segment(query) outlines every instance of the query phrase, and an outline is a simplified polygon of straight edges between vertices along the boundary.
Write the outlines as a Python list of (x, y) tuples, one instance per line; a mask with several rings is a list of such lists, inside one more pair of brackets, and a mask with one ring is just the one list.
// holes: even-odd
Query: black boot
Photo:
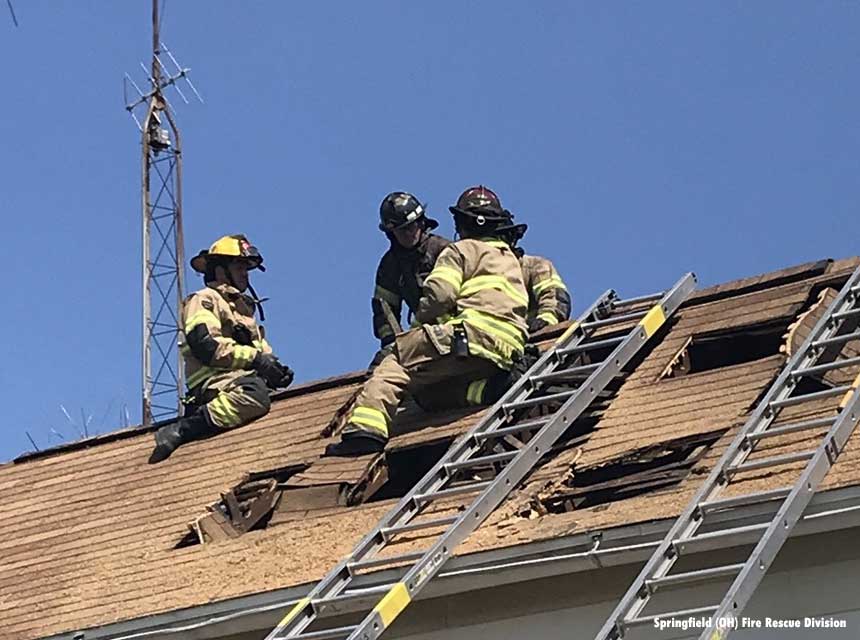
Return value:
[(149, 459), (149, 464), (156, 464), (168, 458), (181, 444), (202, 438), (210, 434), (213, 430), (206, 417), (201, 411), (182, 418), (170, 424), (161, 427), (155, 434), (156, 445)]
[(512, 368), (508, 371), (499, 372), (488, 379), (481, 398), (482, 404), (489, 405), (494, 404), (503, 397), (506, 392), (524, 375), (531, 369), (540, 357), (540, 351), (533, 345), (526, 345), (525, 351), (518, 359), (514, 360)]
[(345, 431), (340, 442), (327, 445), (324, 456), (345, 457), (351, 457), (381, 452), (384, 450), (387, 440), (380, 436), (378, 437), (368, 432), (361, 430), (355, 430), (351, 431)]

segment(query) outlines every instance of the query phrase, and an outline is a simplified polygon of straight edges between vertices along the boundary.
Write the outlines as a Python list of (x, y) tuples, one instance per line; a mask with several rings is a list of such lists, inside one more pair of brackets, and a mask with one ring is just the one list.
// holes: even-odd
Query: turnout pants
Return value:
[(397, 336), (395, 350), (383, 359), (359, 394), (343, 434), (344, 438), (362, 435), (385, 441), (389, 436), (389, 427), (400, 403), (407, 392), (413, 395), (420, 406), (426, 410), (437, 410), (477, 403), (468, 401), (467, 394), (475, 394), (473, 382), (484, 380), (503, 371), (490, 361), (476, 356), (457, 357), (451, 353), (454, 326), (448, 325), (423, 325)]
[(256, 373), (245, 370), (235, 370), (213, 375), (201, 384), (199, 390), (194, 393), (195, 405), (205, 412), (213, 426), (220, 429), (231, 429), (242, 426), (268, 413), (270, 409), (269, 391), (265, 383)]

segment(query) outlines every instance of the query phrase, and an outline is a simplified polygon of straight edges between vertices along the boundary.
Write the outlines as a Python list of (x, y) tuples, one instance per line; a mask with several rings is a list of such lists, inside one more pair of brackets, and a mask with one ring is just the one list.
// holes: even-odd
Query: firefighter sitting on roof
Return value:
[(487, 377), (512, 368), (523, 352), (527, 327), (526, 318), (528, 299), (519, 262), (511, 247), (501, 237), (511, 227), (512, 217), (501, 207), (496, 195), (481, 186), (463, 192), (455, 206), (450, 207), (460, 239), (443, 250), (425, 281), (416, 316), (420, 326), (396, 336), (394, 350), (382, 360), (358, 395), (339, 443), (328, 445), (326, 455), (349, 456), (382, 451), (388, 439), (389, 428), (398, 406), (407, 391), (420, 400), (425, 392), (442, 390), (453, 403), (461, 403), (470, 381)]
[[(249, 281), (249, 270), (256, 269), (264, 270), (261, 253), (242, 235), (220, 237), (208, 251), (202, 251), (190, 261), (192, 268), (205, 276), (206, 287), (190, 295), (183, 303), (181, 317), (183, 332), (180, 348), (184, 358), (186, 382), (191, 400), (184, 417), (159, 429), (155, 435), (156, 446), (149, 460), (151, 464), (163, 461), (181, 444), (208, 436), (221, 430), (239, 427), (268, 413), (270, 406), (269, 390), (288, 386), (293, 378), (293, 372), (273, 355), (262, 328), (255, 320), (254, 313), (260, 303)], [(243, 294), (247, 288), (254, 297)]]
[(380, 230), (386, 234), (391, 246), (382, 257), (376, 272), (374, 293), (372, 298), (373, 328), (374, 334), (380, 341), (380, 348), (371, 363), (371, 367), (378, 365), (386, 355), (393, 350), (395, 335), (401, 331), (400, 324), (403, 301), (413, 315), (417, 311), (423, 283), (432, 270), (441, 251), (451, 243), (448, 239), (431, 233), (439, 223), (426, 215), (426, 208), (414, 195), (404, 192), (392, 192), (385, 197), (380, 206)]

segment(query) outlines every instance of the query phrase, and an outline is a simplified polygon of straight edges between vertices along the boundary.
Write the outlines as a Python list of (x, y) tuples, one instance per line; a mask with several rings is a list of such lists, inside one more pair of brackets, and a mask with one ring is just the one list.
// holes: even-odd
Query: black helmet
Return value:
[(465, 231), (467, 236), (477, 236), (489, 234), (498, 236), (511, 234), (518, 235), (517, 240), (525, 233), (526, 225), (514, 225), (514, 215), (502, 207), (500, 200), (494, 192), (482, 185), (467, 188), (459, 197), (455, 206), (449, 207), (461, 232)]
[(392, 192), (385, 197), (380, 206), (380, 231), (390, 232), (404, 227), (422, 218), (424, 222), (424, 228), (432, 230), (438, 226), (438, 222), (426, 216), (426, 207), (412, 194), (405, 192)]

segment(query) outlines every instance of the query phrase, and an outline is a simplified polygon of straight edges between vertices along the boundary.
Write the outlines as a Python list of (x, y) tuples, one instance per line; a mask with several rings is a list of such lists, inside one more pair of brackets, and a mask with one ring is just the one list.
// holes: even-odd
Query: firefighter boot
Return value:
[(350, 429), (351, 425), (347, 425), (342, 435), (342, 441), (327, 445), (324, 456), (345, 457), (350, 457), (370, 454), (380, 452), (384, 450), (387, 440), (370, 432), (359, 429)]
[(205, 437), (214, 431), (203, 412), (199, 412), (181, 418), (174, 422), (160, 428), (155, 434), (156, 445), (149, 459), (149, 464), (156, 464), (166, 459), (182, 444)]
[(518, 359), (514, 360), (514, 364), (511, 370), (498, 373), (492, 376), (488, 379), (481, 398), (482, 404), (491, 405), (501, 399), (507, 390), (511, 388), (521, 377), (530, 370), (540, 357), (540, 351), (533, 345), (526, 345), (525, 351)]

